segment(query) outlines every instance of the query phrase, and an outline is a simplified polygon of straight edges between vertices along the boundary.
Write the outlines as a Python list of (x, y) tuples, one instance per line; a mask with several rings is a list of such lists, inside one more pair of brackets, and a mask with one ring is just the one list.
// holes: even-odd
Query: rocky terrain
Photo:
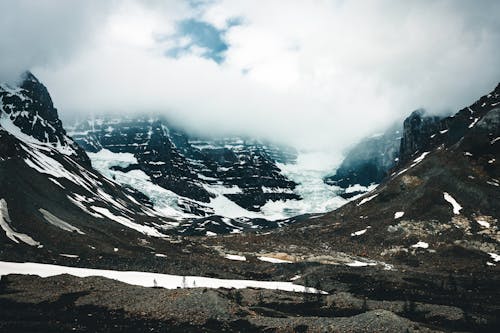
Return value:
[[(0, 86), (0, 269), (8, 266), (5, 262), (32, 262), (109, 270), (151, 272), (189, 277), (291, 282), (320, 292), (297, 292), (263, 289), (212, 289), (196, 287), (169, 289), (139, 286), (99, 277), (9, 275), (5, 269), (0, 282), (0, 328), (4, 331), (29, 332), (103, 331), (168, 331), (367, 332), (448, 332), (452, 331), (497, 332), (500, 326), (499, 278), (500, 247), (498, 230), (500, 171), (500, 85), (492, 92), (450, 117), (429, 122), (414, 120), (421, 116), (414, 113), (404, 125), (398, 162), (378, 187), (333, 212), (299, 216), (285, 221), (247, 220), (236, 221), (217, 216), (181, 221), (161, 215), (147, 196), (104, 176), (93, 168), (86, 153), (64, 131), (46, 89), (36, 78), (28, 74), (20, 87)], [(154, 185), (193, 182), (201, 177), (232, 180), (231, 176), (221, 176), (237, 166), (233, 163), (221, 174), (216, 173), (225, 159), (217, 160), (212, 169), (205, 165), (191, 170), (195, 157), (189, 157), (180, 135), (174, 135), (160, 123), (148, 121), (147, 139), (142, 147), (154, 146), (147, 155), (128, 147), (113, 153), (132, 154), (137, 161), (116, 166), (143, 172), (151, 178), (157, 170), (163, 179)], [(113, 142), (104, 128), (94, 143)], [(270, 170), (279, 158), (265, 151)], [(145, 128), (135, 131), (117, 131), (136, 138)], [(189, 145), (204, 156), (200, 141)], [(252, 176), (260, 168), (244, 166)], [(158, 170), (145, 166), (163, 161)]]

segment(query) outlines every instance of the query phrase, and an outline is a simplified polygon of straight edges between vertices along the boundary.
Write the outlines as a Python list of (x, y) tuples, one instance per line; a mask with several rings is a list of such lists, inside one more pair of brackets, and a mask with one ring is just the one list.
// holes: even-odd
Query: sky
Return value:
[(432, 113), (449, 114), (471, 103), (494, 88), (500, 80), (500, 1), (434, 0), (407, 1), (311, 0), (170, 0), (162, 1), (108, 0), (0, 0), (0, 81), (14, 81), (24, 70), (31, 70), (47, 86), (63, 120), (95, 114), (161, 113), (193, 131), (214, 135), (239, 134), (263, 137), (308, 149), (339, 151), (363, 137), (380, 131), (422, 106)]

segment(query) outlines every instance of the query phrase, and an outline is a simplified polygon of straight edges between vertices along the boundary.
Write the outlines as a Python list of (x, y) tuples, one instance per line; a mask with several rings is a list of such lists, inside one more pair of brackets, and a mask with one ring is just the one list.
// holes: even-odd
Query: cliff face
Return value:
[(56, 147), (61, 151), (82, 163), (87, 167), (90, 167), (90, 161), (85, 151), (76, 144), (67, 135), (58, 116), (57, 110), (53, 105), (52, 100), (45, 86), (33, 75), (29, 72), (26, 72), (21, 83), (18, 87), (11, 87), (5, 84), (0, 84), (0, 116), (2, 119), (2, 126), (10, 128), (36, 140), (40, 142), (50, 144)]
[(441, 118), (436, 116), (425, 116), (425, 111), (421, 109), (412, 112), (410, 116), (406, 118), (403, 124), (403, 134), (401, 140), (399, 151), (399, 163), (402, 164), (407, 162), (410, 160), (414, 153), (429, 145), (431, 135), (441, 130), (442, 126), (441, 121), (440, 123)]

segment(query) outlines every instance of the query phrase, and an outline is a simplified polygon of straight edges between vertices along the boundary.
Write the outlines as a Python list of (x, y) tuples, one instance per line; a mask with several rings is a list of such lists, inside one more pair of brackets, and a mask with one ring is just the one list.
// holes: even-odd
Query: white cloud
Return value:
[[(62, 114), (100, 112), (163, 112), (197, 130), (246, 133), (265, 136), (299, 145), (335, 150), (423, 106), (437, 112), (456, 110), (492, 89), (500, 77), (500, 27), (496, 15), (500, 10), (500, 3), (493, 1), (470, 2), (462, 1), (286, 1), (271, 0), (263, 2), (228, 0), (214, 1), (192, 9), (183, 1), (149, 2), (147, 6), (138, 1), (115, 2), (100, 20), (83, 16), (65, 19), (70, 32), (64, 33), (37, 25), (38, 32), (49, 38), (36, 42), (28, 19), (20, 32), (11, 28), (7, 54), (0, 57), (0, 69), (15, 61), (11, 54), (26, 53), (26, 61), (18, 62), (15, 67), (31, 67), (46, 83)], [(163, 37), (173, 35), (177, 21), (194, 17), (210, 23), (220, 30), (228, 29), (224, 36), (229, 48), (225, 53), (226, 61), (220, 65), (203, 57), (201, 50), (177, 59), (167, 58), (164, 53), (171, 47), (189, 43), (188, 39), (173, 41)], [(56, 14), (73, 13), (63, 1), (52, 1)], [(244, 24), (228, 28), (227, 21), (239, 18)], [(47, 9), (41, 12), (47, 19), (54, 15)], [(24, 46), (16, 45), (18, 40), (25, 41)]]

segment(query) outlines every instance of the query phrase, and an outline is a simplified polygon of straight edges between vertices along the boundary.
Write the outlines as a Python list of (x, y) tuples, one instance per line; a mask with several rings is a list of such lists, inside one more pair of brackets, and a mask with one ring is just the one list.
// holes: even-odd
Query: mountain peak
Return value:
[(0, 84), (0, 128), (16, 137), (22, 137), (23, 141), (27, 138), (30, 140), (35, 140), (37, 144), (47, 145), (57, 149), (61, 152), (68, 155), (75, 155), (82, 162), (90, 166), (89, 160), (84, 151), (74, 143), (72, 139), (68, 137), (59, 118), (57, 110), (54, 106), (48, 90), (29, 70), (22, 75), (22, 81), (18, 86), (14, 86), (7, 84)]

